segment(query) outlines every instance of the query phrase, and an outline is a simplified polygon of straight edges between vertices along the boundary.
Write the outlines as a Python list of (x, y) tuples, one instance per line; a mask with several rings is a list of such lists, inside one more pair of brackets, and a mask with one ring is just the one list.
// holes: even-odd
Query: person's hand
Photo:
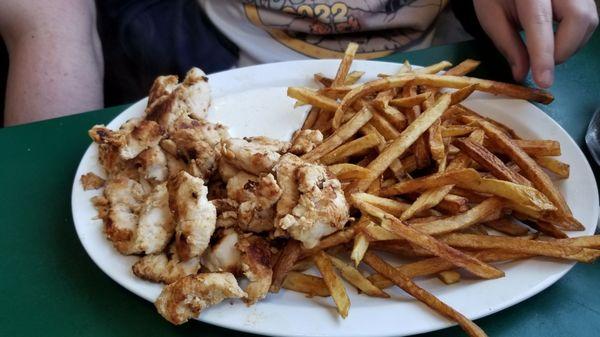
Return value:
[[(547, 88), (552, 85), (554, 78), (554, 65), (565, 61), (587, 42), (598, 24), (598, 14), (594, 0), (473, 0), (475, 11), (482, 27), (510, 64), (514, 78), (519, 81), (523, 80), (531, 66), (533, 80), (541, 87)], [(519, 32), (522, 28), (525, 33), (525, 43), (520, 37)], [(554, 21), (558, 22), (556, 33), (552, 32)]]

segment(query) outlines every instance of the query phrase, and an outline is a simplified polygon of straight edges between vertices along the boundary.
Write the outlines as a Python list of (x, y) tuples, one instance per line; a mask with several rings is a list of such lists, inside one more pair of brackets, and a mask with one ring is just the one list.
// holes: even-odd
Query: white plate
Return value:
[[(349, 288), (352, 305), (349, 316), (345, 319), (338, 318), (331, 299), (315, 298), (309, 299), (299, 294), (284, 290), (278, 294), (270, 294), (267, 299), (249, 308), (239, 301), (226, 301), (202, 313), (200, 320), (211, 324), (248, 332), (271, 335), (322, 336), (394, 336), (415, 334), (448, 327), (453, 324), (397, 289), (390, 289), (393, 299), (386, 300), (366, 297)], [(338, 64), (337, 60), (312, 60), (270, 64), (238, 69), (210, 75), (209, 80), (213, 93), (213, 105), (209, 113), (209, 119), (229, 125), (232, 136), (263, 135), (285, 139), (300, 125), (307, 108), (292, 109), (293, 101), (285, 96), (285, 86), (313, 86), (312, 74), (319, 72), (333, 76)], [(592, 170), (578, 146), (561, 127), (543, 112), (528, 102), (477, 94), (464, 103), (469, 107), (511, 126), (520, 134), (527, 138), (554, 139), (561, 143), (563, 155), (559, 158), (571, 165), (571, 178), (558, 184), (575, 215), (586, 227), (585, 231), (571, 234), (576, 235), (594, 234), (598, 217), (598, 192)], [(540, 258), (505, 264), (501, 267), (506, 273), (506, 277), (487, 281), (465, 279), (454, 285), (447, 286), (434, 279), (417, 282), (470, 319), (476, 319), (496, 312), (531, 297), (554, 283), (572, 267), (573, 263)], [(121, 256), (103, 236), (101, 221), (92, 219), (97, 215), (89, 199), (101, 191), (83, 191), (79, 181), (81, 175), (90, 171), (102, 174), (97, 158), (97, 148), (92, 144), (83, 156), (74, 181), (72, 193), (72, 209), (75, 226), (81, 242), (92, 259), (107, 275), (132, 292), (152, 302), (160, 292), (162, 286), (138, 279), (131, 273), (131, 266), (137, 258)], [(399, 64), (367, 61), (355, 61), (353, 69), (368, 71), (366, 79), (374, 79), (377, 73), (393, 72), (399, 68)], [(145, 104), (143, 99), (119, 115), (107, 126), (116, 128), (131, 117), (142, 115)]]

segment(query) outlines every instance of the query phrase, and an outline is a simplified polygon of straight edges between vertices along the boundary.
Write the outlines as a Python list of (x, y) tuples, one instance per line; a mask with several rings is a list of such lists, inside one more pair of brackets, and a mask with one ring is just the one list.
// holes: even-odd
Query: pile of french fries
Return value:
[[(307, 250), (291, 240), (284, 249), (275, 265), (272, 290), (282, 287), (314, 296), (332, 296), (341, 317), (347, 317), (350, 301), (341, 277), (367, 296), (390, 297), (383, 289), (396, 285), (440, 314), (456, 322), (471, 336), (486, 336), (478, 326), (412, 281), (417, 277), (437, 277), (446, 284), (459, 282), (461, 269), (482, 280), (504, 277), (504, 272), (490, 263), (542, 256), (590, 263), (600, 256), (600, 236), (569, 238), (565, 232), (583, 230), (584, 226), (576, 220), (563, 197), (551, 179), (566, 179), (569, 175), (569, 165), (554, 158), (562, 153), (557, 141), (522, 139), (509, 127), (466, 108), (460, 103), (476, 90), (549, 104), (554, 98), (547, 91), (464, 76), (477, 67), (480, 62), (467, 60), (454, 67), (447, 61), (416, 69), (406, 62), (396, 74), (379, 74), (377, 80), (359, 84), (363, 71), (350, 71), (357, 45), (350, 44), (334, 78), (319, 74), (313, 75), (319, 89), (289, 87), (288, 96), (297, 100), (296, 106), (311, 105), (302, 129), (320, 130), (326, 138), (322, 144), (302, 157), (306, 160), (325, 164), (341, 181), (347, 198), (352, 204), (354, 221), (343, 230), (324, 238), (317, 247)], [(414, 261), (394, 266), (380, 257), (380, 251)], [(313, 261), (323, 278), (304, 273)], [(351, 264), (335, 256), (350, 256)], [(363, 270), (364, 264), (372, 268)]]

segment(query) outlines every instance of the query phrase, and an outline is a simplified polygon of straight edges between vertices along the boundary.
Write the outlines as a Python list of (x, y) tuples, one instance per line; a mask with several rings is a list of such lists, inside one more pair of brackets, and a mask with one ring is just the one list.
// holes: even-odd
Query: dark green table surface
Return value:
[[(127, 106), (121, 106), (12, 128), (0, 129), (0, 249), (0, 336), (235, 336), (243, 334), (194, 321), (179, 327), (172, 326), (158, 316), (152, 304), (132, 294), (104, 275), (87, 256), (77, 238), (72, 221), (70, 198), (75, 171), (81, 157), (90, 142), (86, 132), (92, 124), (108, 122)], [(578, 265), (561, 280), (543, 292), (515, 306), (477, 321), (490, 336), (600, 336), (600, 268), (595, 265)], [(555, 102), (541, 108), (563, 126), (580, 145), (593, 110), (600, 105), (600, 34), (596, 33), (588, 45), (565, 64), (558, 66), (553, 92), (556, 98)], [(470, 57), (485, 61), (477, 75), (495, 79), (509, 79), (510, 73), (501, 57), (492, 49), (475, 41), (387, 57), (387, 60), (402, 61), (407, 57), (413, 64), (428, 64), (444, 59), (454, 62)], [(449, 328), (426, 336), (450, 336), (463, 335), (459, 328)]]

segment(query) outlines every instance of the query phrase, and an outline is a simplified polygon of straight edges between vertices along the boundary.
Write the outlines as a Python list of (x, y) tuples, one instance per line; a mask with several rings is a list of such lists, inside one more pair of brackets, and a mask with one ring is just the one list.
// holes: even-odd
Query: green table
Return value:
[[(90, 142), (86, 131), (95, 123), (106, 123), (127, 107), (121, 106), (12, 128), (0, 129), (0, 224), (3, 230), (0, 236), (0, 336), (136, 336), (236, 336), (242, 334), (195, 321), (176, 328), (159, 317), (152, 304), (132, 294), (104, 275), (89, 258), (78, 241), (72, 221), (70, 200), (71, 188), (77, 164)], [(540, 294), (515, 306), (477, 321), (490, 336), (600, 336), (600, 269), (597, 264), (577, 266), (561, 280)], [(582, 144), (585, 129), (594, 109), (600, 105), (600, 34), (597, 33), (583, 50), (568, 62), (558, 67), (554, 91), (556, 102), (543, 108), (568, 131), (578, 143)], [(498, 79), (508, 79), (510, 72), (496, 52), (474, 41), (392, 56), (388, 60), (401, 61), (408, 57), (414, 64), (426, 64), (445, 59), (455, 62), (467, 57), (476, 58), (485, 61), (477, 75)], [(426, 336), (454, 336), (463, 334), (458, 328), (449, 328)]]

